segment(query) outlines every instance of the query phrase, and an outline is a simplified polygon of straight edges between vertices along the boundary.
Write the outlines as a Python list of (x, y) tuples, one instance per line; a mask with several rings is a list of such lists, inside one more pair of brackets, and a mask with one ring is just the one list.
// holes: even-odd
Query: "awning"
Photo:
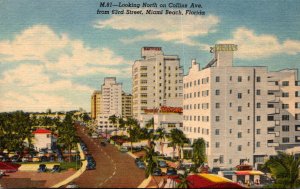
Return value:
[(260, 171), (254, 171), (250, 170), (252, 171), (235, 171), (235, 174), (238, 175), (264, 175), (264, 173)]
[[(230, 188), (245, 188), (240, 185), (231, 181), (232, 180), (227, 179), (223, 179), (218, 176), (215, 176), (211, 174), (202, 174), (196, 175), (190, 175), (186, 178), (189, 182), (189, 188)], [(172, 178), (175, 182), (179, 183), (180, 181), (177, 176), (177, 178)]]
[(10, 172), (14, 172), (18, 171), (18, 168), (22, 165), (16, 164), (15, 164), (7, 162), (0, 162), (0, 171), (6, 172), (6, 173)]

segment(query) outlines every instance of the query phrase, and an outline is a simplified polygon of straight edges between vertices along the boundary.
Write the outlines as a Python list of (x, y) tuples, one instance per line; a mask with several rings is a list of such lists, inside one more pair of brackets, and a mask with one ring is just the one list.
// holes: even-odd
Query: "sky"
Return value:
[[(145, 46), (161, 46), (165, 55), (179, 55), (185, 73), (187, 73), (191, 60), (195, 59), (203, 68), (213, 57), (208, 48), (220, 43), (238, 44), (238, 50), (234, 55), (234, 66), (267, 66), (270, 71), (280, 70), (286, 68), (300, 68), (300, 14), (297, 10), (300, 6), (300, 1), (296, 0), (248, 0), (243, 1), (237, 0), (193, 0), (179, 1), (167, 0), (159, 1), (149, 0), (143, 2), (170, 5), (177, 3), (191, 5), (191, 3), (201, 4), (202, 9), (188, 8), (150, 8), (154, 10), (180, 10), (184, 13), (186, 9), (205, 11), (205, 15), (116, 15), (96, 14), (98, 9), (103, 10), (122, 9), (122, 7), (99, 7), (100, 2), (112, 2), (112, 4), (142, 4), (143, 1), (135, 0), (120, 1), (74, 0), (0, 0), (0, 112), (6, 112), (18, 110), (33, 112), (38, 111), (43, 112), (50, 108), (53, 111), (64, 111), (82, 108), (90, 112), (90, 96), (94, 90), (99, 90), (105, 77), (117, 77), (117, 81), (123, 83), (123, 91), (131, 93), (131, 67), (134, 61), (141, 58), (141, 48)], [(148, 8), (138, 8), (144, 11)]]

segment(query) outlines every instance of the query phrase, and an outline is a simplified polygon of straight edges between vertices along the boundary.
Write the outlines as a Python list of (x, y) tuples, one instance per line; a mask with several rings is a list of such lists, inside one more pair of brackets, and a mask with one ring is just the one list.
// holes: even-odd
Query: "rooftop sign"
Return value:
[(236, 51), (238, 50), (237, 45), (233, 44), (216, 44), (215, 47), (210, 47), (210, 52), (212, 53), (218, 51)]

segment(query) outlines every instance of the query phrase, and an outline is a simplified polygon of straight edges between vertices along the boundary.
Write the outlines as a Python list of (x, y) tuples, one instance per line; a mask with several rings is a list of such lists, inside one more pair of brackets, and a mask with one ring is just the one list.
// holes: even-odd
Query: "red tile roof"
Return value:
[(37, 130), (32, 133), (34, 134), (51, 134), (51, 131), (46, 129), (37, 129)]

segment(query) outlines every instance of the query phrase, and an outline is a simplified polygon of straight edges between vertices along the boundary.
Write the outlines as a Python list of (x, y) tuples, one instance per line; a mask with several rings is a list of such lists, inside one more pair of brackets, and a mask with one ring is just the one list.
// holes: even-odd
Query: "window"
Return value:
[(238, 106), (238, 112), (242, 112), (242, 106)]
[(282, 143), (289, 143), (289, 138), (287, 137), (283, 137), (282, 139)]
[(45, 137), (50, 138), (50, 134), (46, 134), (48, 135)]
[(289, 115), (282, 115), (282, 120), (284, 121), (285, 119), (285, 121), (289, 120)]
[(295, 97), (300, 97), (300, 91), (296, 91), (295, 93)]
[(242, 125), (242, 119), (238, 119), (238, 125)]
[(274, 116), (270, 115), (267, 117), (268, 122), (269, 121), (274, 121)]
[(300, 142), (300, 136), (295, 136), (295, 142)]
[(238, 76), (238, 82), (242, 82), (242, 76)]
[(238, 145), (238, 151), (242, 151), (242, 145)]
[(216, 82), (220, 82), (220, 77), (218, 76), (216, 76)]
[(256, 77), (256, 82), (261, 82), (261, 77), (257, 76), (259, 77)]
[(261, 91), (259, 90), (257, 90), (256, 93), (256, 95), (261, 95)]
[(282, 104), (282, 109), (288, 109), (289, 108), (289, 104)]
[(260, 147), (260, 142), (256, 142), (256, 147)]
[(257, 129), (256, 132), (256, 134), (261, 134), (261, 129)]
[(282, 95), (282, 97), (289, 97), (289, 93), (287, 92), (283, 92)]
[(268, 104), (268, 108), (274, 108), (275, 107), (274, 104)]
[(295, 131), (300, 131), (300, 125), (295, 125)]
[(295, 104), (295, 108), (298, 109), (300, 108), (300, 102), (296, 102)]
[(232, 90), (230, 88), (229, 93), (232, 94)]
[(216, 90), (215, 93), (215, 95), (220, 95), (220, 90)]
[(238, 99), (241, 99), (242, 97), (242, 93), (238, 93)]
[(256, 108), (261, 108), (261, 103), (257, 103), (256, 106)]
[(229, 129), (229, 133), (231, 134), (232, 133), (232, 129)]
[(242, 138), (242, 132), (238, 132), (238, 136), (236, 137), (241, 138)]
[(282, 128), (283, 133), (284, 132), (288, 132), (289, 130), (289, 125), (283, 125)]
[(219, 135), (220, 133), (219, 129), (216, 129), (215, 131), (215, 135)]
[(218, 148), (220, 147), (220, 142), (216, 142), (215, 147)]
[(232, 81), (232, 76), (231, 77), (230, 75), (229, 80)]
[(256, 116), (256, 120), (257, 122), (261, 121), (261, 116)]
[(289, 81), (283, 81), (282, 84), (282, 86), (289, 86)]
[(230, 101), (229, 106), (232, 107), (232, 103)]
[(295, 120), (300, 120), (300, 113), (296, 113), (298, 114), (295, 114)]
[(216, 103), (215, 105), (216, 109), (220, 108), (220, 103)]
[(216, 122), (219, 122), (220, 120), (220, 116), (216, 116), (215, 118)]
[(250, 76), (247, 77), (248, 81), (250, 81)]

